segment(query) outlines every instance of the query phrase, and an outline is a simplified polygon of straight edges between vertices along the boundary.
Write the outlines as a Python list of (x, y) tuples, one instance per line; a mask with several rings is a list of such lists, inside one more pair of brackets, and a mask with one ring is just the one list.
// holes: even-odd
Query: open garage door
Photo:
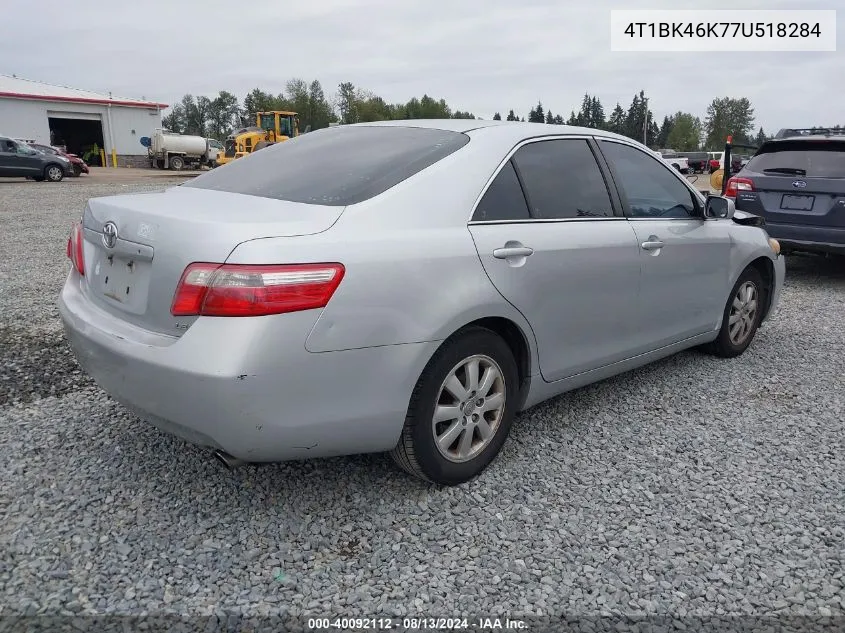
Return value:
[(76, 154), (84, 159), (89, 165), (101, 165), (99, 150), (104, 148), (104, 135), (101, 115), (97, 114), (48, 111), (48, 120), (51, 138), (50, 143), (55, 146), (64, 146), (67, 152)]

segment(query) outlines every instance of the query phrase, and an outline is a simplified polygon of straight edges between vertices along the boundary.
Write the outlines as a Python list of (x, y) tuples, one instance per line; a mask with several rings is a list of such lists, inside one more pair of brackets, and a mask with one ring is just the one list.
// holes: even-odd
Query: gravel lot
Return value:
[(79, 372), (63, 340), (55, 301), (70, 265), (65, 258), (66, 236), (90, 196), (163, 188), (164, 181), (150, 178), (139, 184), (88, 182), (84, 179), (59, 183), (0, 182), (0, 511), (0, 615), (80, 613), (288, 613), (365, 615), (648, 614), (794, 614), (845, 615), (845, 414), (845, 266), (840, 263), (791, 258), (781, 309), (742, 358), (725, 362), (692, 351), (556, 399), (520, 416), (502, 454), (481, 478), (460, 488), (441, 490), (407, 478), (382, 455), (249, 467), (229, 474), (203, 452), (133, 419)]

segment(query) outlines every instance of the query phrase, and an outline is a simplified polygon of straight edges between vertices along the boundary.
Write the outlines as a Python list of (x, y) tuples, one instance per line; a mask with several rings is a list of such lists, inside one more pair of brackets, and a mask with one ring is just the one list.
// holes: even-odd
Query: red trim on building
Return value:
[(55, 101), (76, 103), (106, 105), (110, 104), (120, 106), (146, 108), (150, 109), (157, 108), (167, 108), (169, 104), (146, 102), (103, 99), (75, 97), (36, 95), (20, 93), (6, 92), (0, 92), (0, 97), (7, 97), (21, 99), (48, 101)]

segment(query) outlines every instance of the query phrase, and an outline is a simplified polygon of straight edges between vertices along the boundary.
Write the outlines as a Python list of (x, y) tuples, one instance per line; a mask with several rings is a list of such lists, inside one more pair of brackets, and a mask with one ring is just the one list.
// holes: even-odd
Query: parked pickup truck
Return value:
[(681, 173), (685, 174), (689, 173), (689, 163), (688, 158), (680, 154), (667, 154), (661, 154), (661, 158), (670, 165)]
[(708, 167), (709, 155), (707, 152), (682, 152), (681, 156), (687, 157), (690, 173), (704, 173)]

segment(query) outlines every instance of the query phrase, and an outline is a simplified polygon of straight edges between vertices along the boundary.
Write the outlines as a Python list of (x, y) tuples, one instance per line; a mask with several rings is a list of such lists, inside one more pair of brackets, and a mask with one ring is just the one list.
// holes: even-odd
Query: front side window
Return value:
[(622, 143), (602, 140), (599, 147), (615, 170), (615, 177), (619, 179), (618, 183), (628, 200), (630, 216), (637, 218), (684, 218), (701, 217), (691, 191), (673, 174), (672, 167), (638, 149)]
[(614, 216), (609, 194), (596, 159), (585, 139), (561, 139), (534, 142), (520, 148), (515, 154), (513, 160), (524, 185), (533, 218), (547, 219), (597, 218)]

